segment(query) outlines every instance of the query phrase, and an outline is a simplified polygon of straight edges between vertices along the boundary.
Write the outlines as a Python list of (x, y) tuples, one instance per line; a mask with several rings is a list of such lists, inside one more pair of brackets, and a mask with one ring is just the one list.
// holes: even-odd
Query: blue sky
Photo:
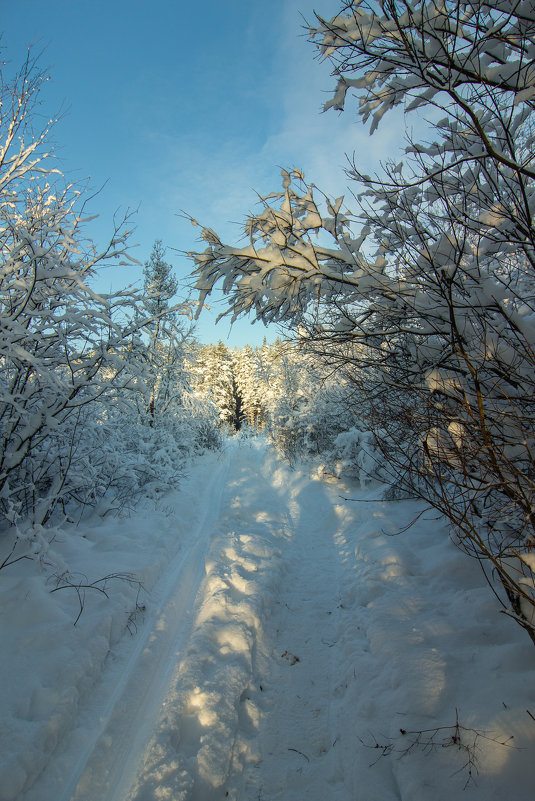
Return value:
[[(300, 167), (313, 182), (336, 195), (345, 193), (344, 154), (356, 152), (361, 166), (368, 171), (386, 151), (395, 132), (390, 128), (371, 138), (352, 112), (320, 114), (333, 84), (327, 64), (318, 63), (303, 33), (303, 18), (312, 22), (314, 9), (326, 17), (338, 12), (341, 0), (205, 0), (201, 3), (155, 0), (151, 4), (134, 0), (4, 0), (0, 22), (4, 58), (16, 65), (23, 59), (28, 44), (44, 50), (41, 61), (52, 77), (43, 96), (43, 114), (65, 110), (53, 134), (61, 167), (71, 181), (89, 180), (91, 189), (102, 189), (89, 208), (100, 217), (89, 226), (92, 238), (103, 245), (116, 210), (136, 209), (133, 255), (142, 263), (148, 258), (155, 239), (162, 239), (179, 280), (186, 280), (192, 263), (177, 252), (197, 248), (197, 230), (179, 216), (183, 209), (233, 243), (240, 238), (239, 224), (256, 203), (256, 191), (266, 194), (279, 187), (281, 167)], [(222, 340), (231, 346), (260, 343), (265, 335), (272, 340), (277, 332), (243, 321), (230, 328), (227, 322), (214, 325), (218, 307), (202, 313), (196, 334), (204, 342)], [(103, 274), (101, 290), (142, 282), (142, 268), (131, 267)]]

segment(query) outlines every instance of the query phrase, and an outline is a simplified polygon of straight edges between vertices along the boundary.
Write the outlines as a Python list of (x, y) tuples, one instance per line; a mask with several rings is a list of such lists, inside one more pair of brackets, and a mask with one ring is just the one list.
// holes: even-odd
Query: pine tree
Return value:
[(149, 259), (144, 266), (144, 290), (145, 294), (144, 307), (149, 316), (153, 318), (148, 327), (150, 338), (148, 350), (148, 360), (151, 367), (152, 377), (148, 409), (150, 425), (154, 422), (156, 401), (159, 395), (164, 402), (168, 400), (173, 372), (176, 368), (176, 345), (184, 333), (177, 324), (177, 311), (169, 306), (169, 302), (177, 292), (178, 283), (172, 272), (172, 266), (164, 260), (165, 250), (161, 240), (156, 240)]
[[(172, 272), (172, 266), (164, 260), (165, 250), (161, 240), (156, 240), (149, 259), (145, 264), (144, 271), (144, 289), (146, 298), (145, 305), (148, 312), (159, 319), (155, 321), (154, 327), (159, 328), (161, 315), (166, 313), (169, 308), (169, 302), (176, 293), (178, 288), (178, 283)], [(172, 312), (165, 316), (170, 319)]]
[(261, 427), (263, 421), (264, 405), (262, 401), (262, 392), (258, 375), (259, 371), (257, 352), (250, 346), (246, 345), (242, 349), (233, 351), (234, 374), (242, 401), (240, 412), (240, 427), (242, 421), (254, 429)]
[(201, 397), (211, 400), (218, 411), (221, 425), (236, 430), (240, 430), (244, 417), (242, 393), (236, 373), (233, 355), (221, 340), (217, 345), (207, 345), (202, 348), (199, 354), (196, 370), (196, 392)]

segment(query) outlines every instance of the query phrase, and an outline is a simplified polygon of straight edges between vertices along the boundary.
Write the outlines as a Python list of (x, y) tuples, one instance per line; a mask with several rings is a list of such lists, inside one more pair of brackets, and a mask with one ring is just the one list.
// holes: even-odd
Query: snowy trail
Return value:
[(238, 753), (242, 732), (257, 730), (259, 711), (250, 698), (262, 676), (259, 661), (266, 646), (264, 639), (264, 620), (276, 604), (276, 596), (287, 568), (282, 552), (293, 538), (292, 520), (277, 491), (277, 475), (266, 465), (264, 448), (241, 448), (229, 476), (219, 522), (206, 563), (206, 577), (197, 601), (197, 613), (191, 640), (170, 686), (163, 709), (136, 780), (124, 797), (138, 801), (150, 798), (196, 799), (229, 798), (229, 778), (239, 767)]
[[(169, 675), (180, 651), (185, 645), (191, 628), (193, 610), (192, 603), (204, 575), (204, 564), (212, 533), (219, 514), (233, 448), (229, 447), (222, 460), (216, 467), (198, 499), (200, 515), (186, 547), (177, 553), (154, 595), (151, 612), (138, 632), (133, 646), (126, 658), (108, 666), (100, 686), (95, 689), (90, 707), (82, 712), (77, 726), (88, 733), (81, 748), (66, 749), (61, 762), (69, 763), (67, 775), (59, 769), (56, 781), (52, 778), (45, 790), (47, 796), (62, 801), (68, 801), (72, 798), (105, 800), (117, 798), (121, 793), (121, 783), (129, 770), (133, 770), (147, 739), (151, 723), (161, 705), (169, 680)], [(42, 786), (38, 783), (24, 798), (42, 800)]]
[(133, 771), (145, 745), (156, 712), (161, 706), (170, 678), (171, 671), (187, 642), (192, 620), (192, 600), (195, 596), (204, 574), (204, 563), (212, 531), (219, 515), (231, 457), (229, 453), (223, 462), (213, 474), (200, 501), (202, 513), (189, 549), (179, 554), (159, 589), (160, 603), (145, 625), (100, 720), (101, 730), (81, 758), (77, 767), (58, 801), (66, 801), (70, 799), (111, 801), (123, 795), (123, 785), (129, 783), (129, 774)]
[[(262, 672), (266, 678), (261, 693), (255, 692), (255, 700), (262, 712), (262, 721), (257, 732), (241, 732), (238, 753), (250, 755), (254, 751), (256, 738), (257, 761), (229, 795), (238, 798), (265, 798), (274, 799), (315, 797), (335, 800), (348, 798), (343, 771), (336, 750), (337, 736), (332, 707), (337, 691), (337, 645), (341, 627), (340, 564), (333, 537), (338, 528), (341, 511), (337, 494), (318, 482), (296, 478), (281, 488), (281, 503), (287, 503), (292, 521), (292, 540), (286, 552), (287, 576), (277, 600), (275, 611), (267, 627), (266, 637), (270, 647), (263, 656)], [(321, 577), (317, 574), (321, 563)]]
[[(529, 755), (535, 741), (535, 729), (524, 708), (535, 708), (532, 649), (517, 630), (498, 615), (476, 567), (450, 544), (443, 524), (424, 516), (403, 538), (392, 536), (422, 510), (412, 502), (381, 502), (381, 487), (365, 490), (312, 476), (307, 469), (290, 469), (263, 442), (232, 444), (220, 462), (211, 462), (210, 478), (193, 497), (202, 509), (187, 539), (157, 586), (146, 621), (133, 640), (127, 654), (111, 662), (78, 719), (71, 746), (62, 746), (22, 801), (342, 801), (448, 801), (461, 795), (467, 801), (532, 801), (533, 771)], [(477, 781), (466, 783), (465, 752), (448, 746), (427, 750), (416, 747), (400, 758), (400, 730), (450, 725), (458, 706), (466, 724), (506, 739), (513, 734), (518, 750), (479, 740)], [(349, 493), (357, 502), (343, 501)]]

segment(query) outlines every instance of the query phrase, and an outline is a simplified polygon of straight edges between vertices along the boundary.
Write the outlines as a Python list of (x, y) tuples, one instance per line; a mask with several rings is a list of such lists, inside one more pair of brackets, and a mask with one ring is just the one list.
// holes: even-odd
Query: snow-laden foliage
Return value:
[[(124, 506), (141, 493), (155, 495), (174, 482), (187, 456), (210, 441), (214, 423), (208, 411), (192, 397), (185, 378), (177, 335), (163, 321), (173, 308), (149, 308), (142, 293), (130, 289), (98, 296), (91, 287), (95, 272), (102, 267), (132, 262), (127, 252), (127, 218), (115, 227), (109, 246), (99, 253), (85, 237), (84, 207), (79, 191), (65, 183), (46, 148), (48, 126), (39, 135), (34, 129), (37, 119), (34, 110), (43, 76), (30, 56), (16, 76), (3, 75), (0, 84), (0, 527), (7, 530), (7, 551), (14, 546), (13, 531), (36, 531), (60, 512), (76, 517), (87, 503), (94, 506), (103, 500), (111, 507)], [(166, 390), (166, 418), (149, 428), (146, 411), (156, 400), (162, 410)], [(8, 564), (11, 557), (1, 553), (0, 566)], [(188, 304), (179, 304), (179, 311), (187, 312)], [(167, 332), (165, 341), (153, 332)]]
[(397, 484), (421, 495), (450, 518), (463, 547), (478, 558), (503, 585), (505, 609), (535, 637), (534, 616), (535, 595), (530, 551), (535, 541), (534, 493), (535, 373), (535, 255), (533, 137), (535, 22), (530, 3), (391, 1), (380, 3), (346, 3), (338, 16), (311, 30), (322, 55), (332, 60), (338, 86), (329, 107), (344, 108), (348, 86), (358, 94), (363, 121), (372, 120), (372, 131), (389, 109), (403, 102), (407, 111), (425, 108), (431, 113), (427, 140), (408, 140), (404, 159), (386, 163), (383, 174), (371, 178), (354, 162), (349, 165), (356, 205), (354, 214), (345, 209), (342, 198), (328, 199), (297, 170), (283, 171), (283, 190), (263, 197), (260, 210), (247, 219), (247, 247), (226, 246), (210, 228), (202, 231), (208, 249), (193, 255), (201, 301), (221, 279), (233, 318), (250, 311), (259, 319), (293, 326), (302, 342), (339, 370), (358, 389), (363, 430), (374, 428), (377, 444), (393, 467)]
[(178, 283), (173, 273), (172, 266), (164, 260), (166, 250), (161, 240), (155, 241), (149, 260), (145, 263), (142, 305), (142, 312), (148, 320), (145, 326), (148, 344), (143, 355), (149, 396), (147, 412), (150, 426), (153, 426), (157, 418), (168, 416), (173, 407), (178, 407), (188, 381), (184, 365), (185, 357), (192, 331), (192, 325), (183, 321), (192, 316), (190, 306), (186, 301), (170, 306), (171, 301), (178, 291)]
[(370, 431), (356, 426), (365, 416), (361, 407), (357, 417), (355, 388), (351, 382), (337, 374), (333, 377), (313, 358), (291, 343), (277, 339), (274, 343), (255, 348), (247, 346), (230, 350), (221, 342), (216, 346), (197, 347), (192, 371), (194, 392), (199, 398), (210, 401), (224, 431), (241, 431), (242, 436), (261, 434), (267, 437), (290, 463), (311, 457), (321, 460), (323, 471), (339, 475), (343, 472), (357, 476), (363, 485), (372, 479), (389, 480), (390, 474), (382, 465), (383, 459)]
[[(479, 153), (500, 158), (514, 168), (516, 161), (493, 140), (493, 130), (488, 128), (489, 118), (494, 116), (497, 122), (504, 107), (522, 110), (523, 105), (532, 106), (535, 96), (532, 43), (535, 33), (535, 22), (532, 3), (515, 0), (382, 0), (378, 2), (346, 2), (339, 15), (330, 20), (317, 16), (319, 24), (310, 30), (322, 57), (331, 59), (338, 82), (333, 97), (325, 107), (344, 110), (348, 90), (354, 90), (359, 98), (359, 113), (365, 123), (370, 119), (372, 133), (390, 109), (400, 104), (411, 110), (434, 105), (455, 117), (461, 110), (477, 133), (474, 142)], [(487, 103), (488, 118), (482, 118), (474, 104)], [(533, 175), (533, 167), (526, 165), (527, 174)]]
[(233, 353), (221, 341), (216, 345), (206, 345), (197, 347), (192, 354), (191, 374), (192, 384), (195, 395), (211, 406), (217, 418), (222, 431), (232, 432), (240, 429), (243, 421), (241, 389), (237, 378)]
[(346, 390), (330, 380), (315, 361), (295, 347), (279, 340), (272, 345), (265, 345), (256, 351), (256, 386), (263, 405), (261, 417), (262, 428), (279, 451), (291, 462), (307, 457), (320, 457), (325, 461), (333, 447), (336, 437), (354, 423), (354, 412), (346, 402)]

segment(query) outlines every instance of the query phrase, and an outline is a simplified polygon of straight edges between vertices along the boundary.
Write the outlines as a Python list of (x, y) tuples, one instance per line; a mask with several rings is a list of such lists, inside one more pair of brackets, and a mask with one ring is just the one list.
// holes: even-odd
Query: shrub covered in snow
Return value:
[(404, 159), (386, 162), (382, 175), (370, 176), (354, 161), (350, 168), (358, 212), (347, 211), (341, 198), (328, 198), (298, 170), (283, 171), (282, 189), (264, 196), (261, 209), (247, 218), (245, 248), (223, 244), (211, 228), (202, 230), (207, 249), (193, 254), (201, 302), (222, 279), (232, 318), (251, 312), (260, 320), (293, 326), (301, 341), (362, 386), (368, 407), (366, 428), (372, 428), (400, 483), (411, 487), (452, 521), (463, 549), (478, 558), (501, 593), (505, 609), (535, 638), (535, 628), (525, 606), (535, 608), (535, 576), (521, 555), (529, 552), (534, 543), (535, 329), (535, 243), (533, 213), (535, 171), (533, 167), (535, 74), (532, 67), (535, 20), (524, 3), (448, 2), (417, 0), (410, 2), (349, 2), (333, 20), (319, 19), (310, 32), (322, 56), (331, 59), (337, 82), (334, 98), (325, 107), (344, 111), (347, 96), (357, 93), (362, 121), (371, 123), (372, 133), (392, 108), (404, 105), (405, 111), (442, 109), (425, 136), (415, 142), (408, 133)]
[[(37, 530), (62, 514), (76, 518), (83, 506), (106, 502), (109, 509), (129, 503), (141, 493), (155, 496), (176, 483), (186, 459), (205, 447), (218, 447), (219, 440), (209, 408), (193, 399), (183, 368), (184, 356), (178, 347), (187, 337), (178, 337), (179, 326), (163, 325), (166, 317), (187, 309), (187, 305), (154, 307), (155, 290), (151, 288), (149, 307), (141, 292), (126, 290), (99, 296), (91, 289), (92, 278), (99, 268), (128, 262), (126, 218), (117, 226), (107, 247), (100, 254), (85, 238), (81, 193), (65, 183), (46, 148), (49, 127), (35, 134), (33, 108), (44, 78), (30, 54), (20, 71), (11, 78), (3, 73), (0, 85), (0, 528), (7, 531), (7, 550), (13, 547), (13, 531)], [(0, 553), (0, 565), (7, 563)]]

